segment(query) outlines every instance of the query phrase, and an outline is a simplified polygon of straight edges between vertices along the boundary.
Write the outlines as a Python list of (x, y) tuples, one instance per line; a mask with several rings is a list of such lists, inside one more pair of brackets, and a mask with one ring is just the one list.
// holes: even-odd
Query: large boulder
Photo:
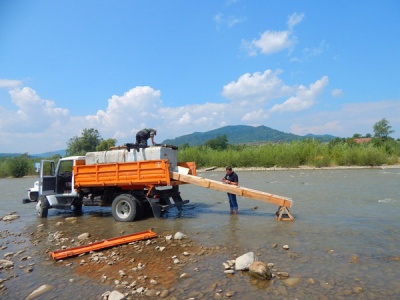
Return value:
[(250, 265), (255, 261), (255, 256), (254, 252), (249, 252), (235, 259), (235, 269), (238, 270), (248, 270)]
[(262, 279), (269, 280), (272, 278), (272, 274), (271, 272), (265, 263), (260, 261), (254, 261), (249, 267), (249, 273), (253, 276)]

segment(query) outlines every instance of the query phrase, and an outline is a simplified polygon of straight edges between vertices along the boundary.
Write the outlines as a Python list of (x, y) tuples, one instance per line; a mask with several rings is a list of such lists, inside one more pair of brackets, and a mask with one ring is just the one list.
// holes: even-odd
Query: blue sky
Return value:
[(281, 131), (302, 135), (310, 133), (350, 137), (354, 134), (373, 134), (373, 124), (385, 117), (394, 131), (393, 137), (400, 138), (400, 22), (400, 2), (396, 0), (374, 1), (317, 1), (246, 1), (242, 0), (208, 1), (60, 0), (1, 0), (0, 6), (0, 152), (37, 153), (65, 149), (69, 138), (80, 135), (83, 128), (96, 128), (103, 139), (116, 138), (120, 145), (134, 140), (137, 131), (146, 127), (158, 128), (156, 142), (195, 132), (203, 132), (229, 125), (264, 125)]

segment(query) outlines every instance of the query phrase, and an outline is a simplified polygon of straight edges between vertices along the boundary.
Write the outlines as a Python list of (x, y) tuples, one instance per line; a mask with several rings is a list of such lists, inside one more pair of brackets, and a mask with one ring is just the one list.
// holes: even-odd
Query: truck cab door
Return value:
[(56, 180), (55, 169), (55, 165), (54, 161), (50, 160), (42, 160), (41, 163), (40, 170), (39, 191), (39, 195), (51, 195), (55, 194), (56, 190)]

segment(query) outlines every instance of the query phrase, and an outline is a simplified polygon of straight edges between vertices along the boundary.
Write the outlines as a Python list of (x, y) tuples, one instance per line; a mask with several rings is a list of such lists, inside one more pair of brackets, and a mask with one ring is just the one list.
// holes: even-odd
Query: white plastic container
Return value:
[(85, 158), (87, 166), (93, 164), (114, 163), (151, 160), (168, 159), (170, 164), (170, 170), (173, 171), (177, 166), (178, 161), (177, 158), (177, 150), (172, 149), (172, 148), (156, 146), (145, 148), (140, 148), (139, 152), (132, 148), (129, 153), (127, 150), (112, 150), (108, 151), (88, 152)]

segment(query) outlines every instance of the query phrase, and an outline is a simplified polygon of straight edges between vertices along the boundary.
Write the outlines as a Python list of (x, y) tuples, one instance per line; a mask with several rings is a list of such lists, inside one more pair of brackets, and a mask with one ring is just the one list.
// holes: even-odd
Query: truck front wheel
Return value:
[(43, 218), (47, 218), (48, 214), (49, 204), (45, 196), (41, 196), (38, 201), (36, 205), (37, 215), (38, 217)]
[(129, 194), (121, 194), (114, 199), (112, 203), (112, 214), (115, 220), (123, 222), (129, 222), (140, 218), (140, 204), (138, 200), (133, 196)]

